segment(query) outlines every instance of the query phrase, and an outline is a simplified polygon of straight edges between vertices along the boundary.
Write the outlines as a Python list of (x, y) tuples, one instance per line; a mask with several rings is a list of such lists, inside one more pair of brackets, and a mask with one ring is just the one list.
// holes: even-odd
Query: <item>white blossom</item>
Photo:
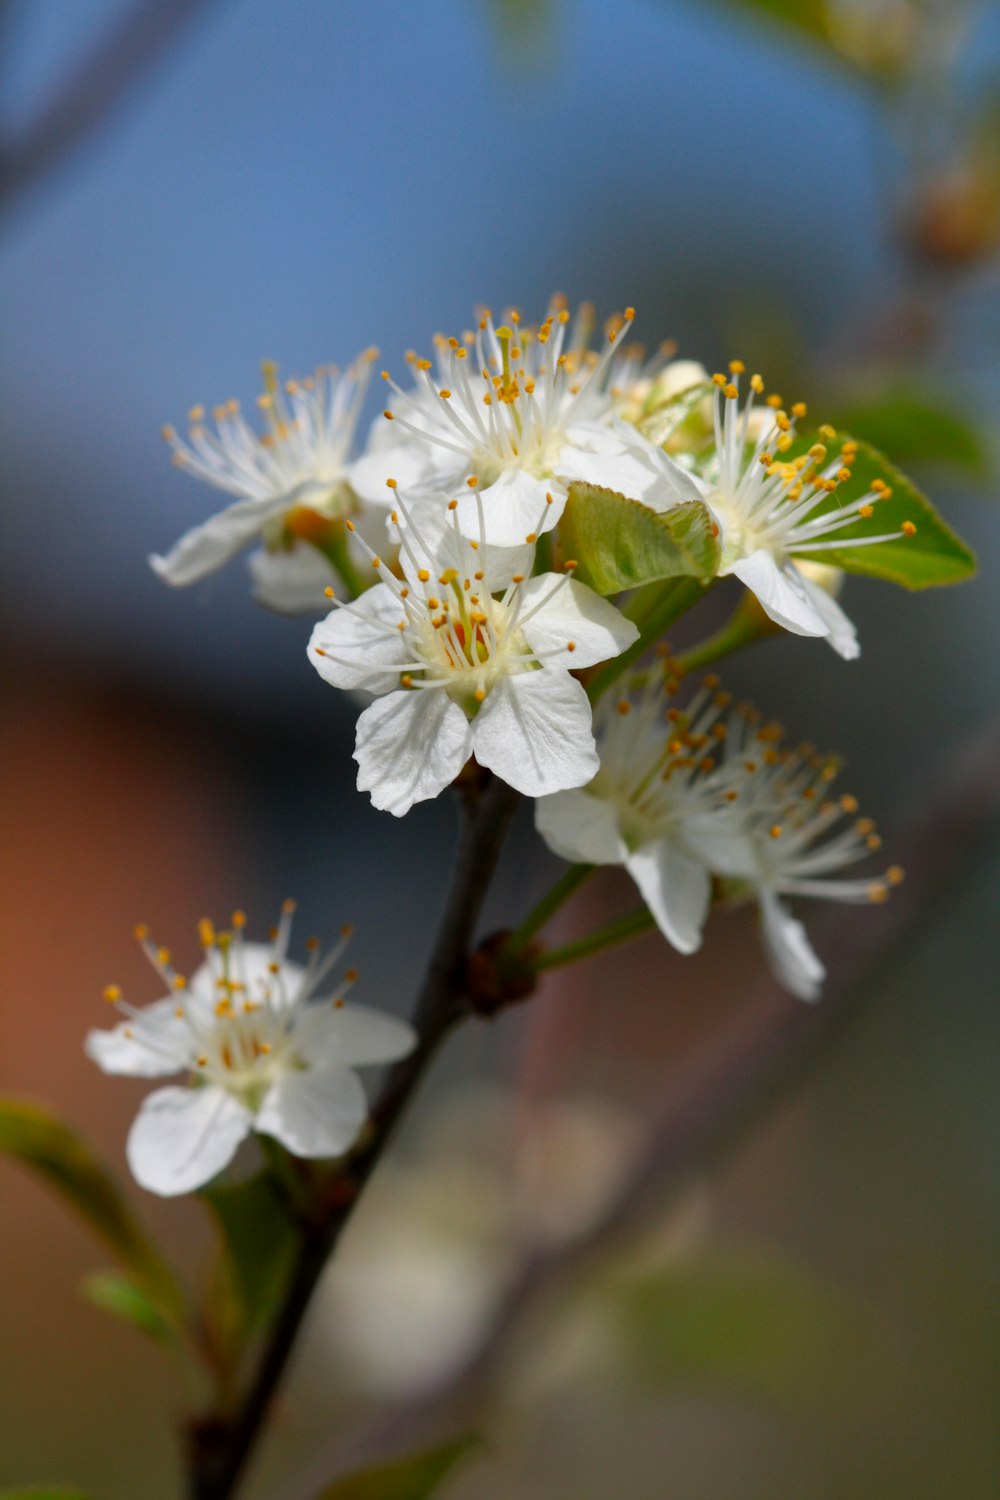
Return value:
[[(264, 364), (265, 391), (258, 399), (265, 431), (255, 432), (234, 400), (213, 409), (214, 431), (209, 427), (203, 407), (191, 410), (189, 439), (185, 443), (171, 426), (163, 430), (177, 465), (213, 487), (237, 498), (233, 503), (183, 536), (165, 556), (153, 555), (148, 561), (160, 577), (173, 586), (186, 586), (217, 570), (253, 540), (263, 540), (267, 549), (278, 549), (297, 539), (300, 543), (285, 559), (285, 580), (300, 566), (305, 574), (316, 573), (308, 544), (333, 537), (347, 545), (336, 525), (359, 510), (351, 484), (350, 451), (376, 352), (369, 349), (345, 372), (329, 366), (302, 380), (279, 382), (274, 364)], [(287, 593), (278, 608), (290, 608)]]
[(854, 797), (831, 798), (828, 786), (838, 772), (835, 763), (807, 746), (785, 748), (780, 728), (744, 705), (728, 713), (730, 698), (710, 676), (683, 712), (668, 702), (678, 685), (667, 666), (631, 685), (616, 702), (603, 701), (594, 717), (602, 769), (588, 786), (538, 800), (535, 824), (553, 852), (576, 863), (625, 865), (661, 931), (682, 953), (698, 949), (715, 877), (732, 897), (753, 897), (759, 904), (765, 948), (778, 979), (800, 998), (816, 999), (825, 973), (800, 924), (781, 899), (790, 896), (880, 903), (903, 875), (896, 865), (877, 878), (841, 878), (838, 872), (866, 857), (881, 845), (871, 820), (858, 817)]
[(618, 655), (637, 638), (638, 630), (609, 603), (565, 573), (529, 576), (532, 548), (521, 548), (519, 568), (511, 551), (464, 538), (458, 527), (459, 501), (452, 499), (421, 525), (399, 499), (391, 520), (400, 528), (402, 581), (375, 555), (372, 560), (381, 581), (353, 603), (339, 604), (313, 631), (308, 654), (323, 679), (340, 688), (368, 690), (376, 699), (359, 718), (355, 755), (359, 789), (370, 791), (374, 805), (402, 816), (417, 801), (435, 797), (456, 777), (471, 756), (528, 796), (586, 783), (598, 768), (588, 696), (573, 672)]
[[(355, 465), (354, 484), (364, 499), (378, 500), (388, 477), (396, 477), (413, 499), (428, 493), (455, 493), (471, 475), (478, 480), (487, 542), (496, 547), (519, 546), (527, 533), (557, 525), (572, 480), (585, 480), (639, 498), (651, 475), (645, 442), (634, 428), (616, 418), (611, 390), (622, 331), (632, 325), (633, 308), (609, 324), (603, 352), (588, 349), (592, 315), (584, 309), (573, 323), (566, 308), (556, 301), (540, 328), (523, 327), (516, 312), (497, 328), (487, 311), (475, 330), (460, 338), (437, 336), (437, 369), (429, 360), (408, 356), (416, 384), (407, 391), (390, 382), (398, 400), (383, 413), (399, 434), (395, 441), (374, 436), (369, 453)], [(466, 495), (457, 507), (462, 534), (476, 540), (483, 521), (473, 497)]]
[(216, 933), (210, 922), (200, 924), (205, 960), (188, 981), (174, 970), (168, 951), (153, 945), (144, 926), (136, 935), (170, 993), (142, 1009), (127, 1004), (117, 986), (109, 986), (104, 996), (127, 1016), (115, 1029), (90, 1031), (85, 1051), (105, 1073), (151, 1078), (189, 1072), (192, 1086), (168, 1086), (148, 1095), (130, 1131), (126, 1148), (130, 1168), (141, 1186), (166, 1197), (195, 1190), (222, 1170), (251, 1131), (274, 1137), (296, 1157), (321, 1158), (341, 1155), (352, 1146), (367, 1115), (366, 1095), (354, 1068), (394, 1061), (411, 1051), (416, 1039), (409, 1025), (370, 1008), (345, 1004), (344, 997), (357, 975), (351, 970), (332, 988), (326, 982), (352, 931), (344, 927), (339, 943), (322, 959), (314, 941), (306, 967), (287, 959), (293, 903), (286, 902), (270, 943), (245, 942), (243, 913), (234, 913), (231, 931)]

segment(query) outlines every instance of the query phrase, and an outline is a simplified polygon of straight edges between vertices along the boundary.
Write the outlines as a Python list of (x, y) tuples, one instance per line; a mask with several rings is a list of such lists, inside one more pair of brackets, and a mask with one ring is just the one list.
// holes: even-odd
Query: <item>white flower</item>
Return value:
[(257, 548), (246, 559), (252, 585), (252, 596), (257, 603), (278, 613), (292, 615), (325, 612), (328, 606), (326, 590), (334, 584), (336, 576), (324, 555), (314, 547), (297, 540), (291, 547)]
[[(828, 497), (849, 480), (857, 446), (847, 442), (830, 463), (826, 443), (816, 443), (807, 453), (785, 462), (780, 455), (791, 448), (795, 421), (805, 415), (805, 406), (792, 406), (790, 416), (773, 403), (770, 413), (754, 407), (755, 397), (764, 391), (760, 376), (751, 376), (748, 401), (739, 404), (739, 379), (744, 366), (734, 361), (728, 380), (720, 374), (713, 377), (717, 387), (715, 408), (716, 470), (705, 492), (706, 501), (721, 529), (721, 574), (734, 574), (755, 594), (769, 618), (795, 634), (825, 638), (841, 656), (850, 659), (860, 654), (854, 627), (834, 598), (796, 563), (796, 554), (820, 551), (845, 545), (837, 534), (859, 517), (870, 517), (877, 502), (888, 494), (886, 486), (877, 486), (860, 497), (830, 510)], [(911, 534), (915, 528), (907, 521), (901, 531), (851, 539), (850, 546), (870, 545)], [(834, 437), (833, 429), (821, 429), (827, 439)]]
[(730, 699), (710, 676), (683, 713), (666, 702), (678, 685), (666, 669), (627, 691), (617, 704), (602, 703), (595, 717), (602, 770), (586, 788), (539, 799), (535, 824), (553, 852), (576, 863), (624, 865), (635, 880), (660, 930), (682, 953), (697, 950), (710, 901), (712, 876), (724, 881), (731, 896), (752, 896), (759, 902), (766, 952), (779, 980), (802, 999), (816, 999), (825, 972), (800, 925), (780, 899), (786, 895), (856, 902), (880, 902), (903, 877), (897, 866), (876, 879), (834, 879), (838, 871), (868, 856), (881, 844), (870, 819), (856, 818), (857, 804), (849, 795), (833, 801), (827, 793), (837, 767), (810, 747), (784, 748), (780, 726), (762, 723), (759, 714), (745, 706), (725, 714)]
[(372, 561), (382, 581), (351, 604), (341, 604), (313, 630), (308, 656), (325, 680), (340, 688), (368, 690), (377, 699), (359, 718), (355, 753), (359, 789), (370, 791), (374, 805), (402, 816), (417, 801), (435, 797), (456, 777), (471, 756), (526, 795), (540, 795), (588, 781), (597, 769), (590, 706), (584, 687), (570, 673), (618, 655), (638, 637), (637, 628), (606, 601), (565, 573), (529, 576), (530, 548), (523, 552), (524, 571), (510, 571), (511, 552), (467, 539), (458, 531), (456, 499), (438, 509), (453, 525), (436, 529), (431, 515), (426, 533), (400, 502), (391, 519), (401, 528), (403, 581), (398, 580), (377, 556)]
[(343, 998), (356, 976), (352, 970), (322, 998), (316, 997), (351, 933), (346, 927), (337, 946), (322, 960), (315, 943), (305, 968), (286, 958), (294, 903), (286, 902), (271, 944), (245, 942), (243, 913), (234, 913), (232, 931), (216, 934), (210, 923), (200, 924), (206, 959), (187, 983), (171, 966), (169, 953), (152, 944), (144, 927), (136, 935), (171, 993), (141, 1010), (126, 1004), (115, 985), (105, 996), (128, 1017), (111, 1031), (90, 1031), (85, 1051), (106, 1073), (159, 1078), (190, 1071), (194, 1086), (170, 1086), (146, 1098), (128, 1136), (126, 1157), (139, 1184), (165, 1197), (192, 1191), (207, 1182), (226, 1166), (251, 1130), (274, 1137), (293, 1155), (310, 1158), (339, 1156), (352, 1145), (367, 1115), (365, 1092), (353, 1068), (394, 1061), (411, 1051), (416, 1039), (409, 1025), (369, 1008), (345, 1004)]
[[(649, 479), (649, 459), (637, 464), (632, 451), (647, 446), (635, 430), (616, 420), (610, 388), (621, 330), (632, 325), (633, 309), (610, 324), (603, 353), (589, 351), (590, 315), (583, 312), (572, 325), (564, 307), (556, 305), (539, 328), (521, 327), (518, 314), (510, 313), (508, 323), (495, 327), (490, 313), (483, 314), (475, 333), (437, 341), (437, 370), (430, 361), (409, 356), (417, 385), (407, 392), (392, 384), (399, 402), (384, 414), (402, 434), (394, 445), (374, 436), (370, 453), (355, 466), (353, 482), (364, 499), (380, 499), (387, 476), (395, 476), (413, 498), (428, 493), (454, 493), (470, 475), (478, 478), (488, 541), (495, 547), (519, 546), (529, 532), (554, 528), (564, 508), (568, 483), (575, 479), (606, 486), (636, 498)], [(475, 501), (468, 495), (460, 503), (457, 516), (464, 535), (477, 539), (482, 522)]]
[(715, 759), (721, 712), (729, 698), (706, 688), (695, 697), (685, 714), (667, 704), (675, 685), (667, 663), (631, 685), (614, 701), (605, 697), (594, 716), (601, 770), (587, 787), (542, 798), (536, 803), (536, 827), (552, 851), (575, 863), (624, 865), (635, 881), (661, 932), (680, 952), (690, 953), (700, 947), (711, 896), (711, 875), (697, 845), (697, 828), (727, 807), (732, 777), (719, 778)]
[(802, 999), (818, 999), (825, 970), (809, 943), (804, 927), (791, 915), (781, 898), (791, 896), (859, 903), (881, 903), (904, 876), (899, 866), (892, 866), (879, 877), (841, 878), (839, 872), (861, 861), (880, 848), (881, 842), (871, 818), (857, 817), (858, 803), (852, 795), (830, 796), (830, 785), (838, 772), (834, 759), (817, 754), (812, 746), (784, 747), (780, 726), (761, 723), (759, 715), (745, 707), (730, 715), (721, 774), (739, 773), (738, 792), (724, 818), (698, 828), (698, 846), (716, 874), (754, 895), (759, 902), (764, 942), (772, 968), (783, 984)]
[(192, 409), (189, 442), (183, 442), (171, 426), (163, 430), (178, 465), (210, 485), (236, 497), (236, 502), (185, 534), (165, 556), (152, 555), (148, 561), (159, 576), (172, 585), (185, 587), (221, 567), (249, 543), (261, 537), (269, 547), (278, 547), (288, 537), (318, 542), (329, 532), (334, 542), (343, 540), (338, 523), (358, 509), (350, 484), (348, 457), (376, 352), (370, 349), (343, 373), (332, 367), (319, 370), (314, 377), (279, 384), (275, 365), (264, 364), (265, 393), (257, 399), (267, 426), (262, 434), (253, 431), (234, 400), (214, 409), (215, 433), (206, 425), (203, 407)]

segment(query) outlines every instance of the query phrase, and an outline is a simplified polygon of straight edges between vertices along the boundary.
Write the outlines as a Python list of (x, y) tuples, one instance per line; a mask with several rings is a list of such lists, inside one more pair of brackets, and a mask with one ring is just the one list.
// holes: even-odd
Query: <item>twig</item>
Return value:
[(858, 921), (858, 913), (842, 908), (825, 925), (821, 947), (837, 954), (836, 967), (819, 1006), (793, 999), (770, 981), (754, 990), (742, 1015), (689, 1069), (687, 1081), (652, 1122), (641, 1150), (597, 1220), (577, 1239), (529, 1258), (500, 1300), (489, 1325), (473, 1352), (445, 1381), (409, 1404), (381, 1414), (338, 1458), (336, 1475), (415, 1447), (466, 1419), (481, 1399), (514, 1327), (553, 1280), (590, 1259), (629, 1231), (655, 1191), (659, 1199), (680, 1189), (729, 1145), (743, 1138), (748, 1121), (822, 1055), (824, 1041), (859, 1010), (866, 978), (915, 925), (1000, 814), (1000, 725), (993, 725), (956, 756), (953, 771), (928, 799), (931, 811), (913, 823), (900, 845), (908, 879), (872, 922)]
[(462, 825), (451, 888), (413, 1020), (419, 1041), (415, 1050), (392, 1070), (372, 1109), (368, 1136), (333, 1183), (334, 1194), (321, 1218), (303, 1226), (298, 1258), (283, 1305), (272, 1328), (253, 1378), (236, 1413), (218, 1413), (192, 1423), (188, 1431), (192, 1500), (229, 1500), (264, 1424), (273, 1395), (283, 1375), (315, 1287), (358, 1198), (383, 1153), (396, 1122), (445, 1036), (467, 1010), (464, 994), (465, 970), (471, 941), (518, 795), (500, 780), (490, 780), (481, 794), (474, 789), (462, 793)]
[(73, 67), (57, 89), (48, 105), (13, 139), (4, 141), (0, 151), (0, 198), (9, 200), (49, 173), (99, 129), (176, 38), (214, 0), (137, 0), (136, 4), (112, 27), (93, 50)]

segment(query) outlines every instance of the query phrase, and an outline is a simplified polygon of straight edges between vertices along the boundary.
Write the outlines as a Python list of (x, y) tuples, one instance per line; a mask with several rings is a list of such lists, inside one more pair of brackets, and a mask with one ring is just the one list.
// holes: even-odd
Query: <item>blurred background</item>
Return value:
[[(859, 663), (789, 637), (727, 665), (726, 684), (849, 763), (849, 785), (891, 839), (934, 795), (970, 735), (996, 716), (1000, 299), (1000, 6), (968, 0), (438, 0), (433, 4), (164, 0), (8, 0), (0, 13), (3, 322), (4, 635), (2, 1087), (43, 1098), (83, 1125), (116, 1167), (142, 1087), (101, 1077), (80, 1050), (109, 980), (152, 1000), (156, 985), (128, 936), (140, 918), (187, 964), (196, 954), (195, 919), (244, 906), (262, 930), (286, 894), (299, 897), (303, 936), (356, 920), (360, 997), (405, 1013), (421, 973), (451, 855), (454, 811), (444, 798), (396, 823), (353, 791), (354, 706), (321, 684), (305, 658), (307, 626), (254, 608), (241, 562), (185, 594), (164, 590), (144, 562), (209, 512), (214, 497), (171, 467), (158, 431), (197, 403), (255, 396), (262, 357), (297, 375), (376, 343), (393, 371), (436, 330), (461, 330), (478, 302), (540, 316), (555, 289), (606, 312), (634, 302), (638, 336), (709, 365), (740, 356), (780, 389), (889, 450), (981, 554), (981, 577), (956, 590), (914, 597), (867, 580), (848, 581), (845, 602), (864, 643)], [(860, 1018), (682, 1202), (653, 1203), (627, 1236), (535, 1304), (505, 1343), (476, 1418), (491, 1447), (447, 1488), (448, 1499), (796, 1500), (811, 1497), (995, 1497), (1000, 1470), (996, 893), (1000, 854), (995, 836), (964, 863), (937, 911), (872, 974)], [(761, 983), (758, 944), (746, 913), (714, 916), (703, 954), (684, 961), (650, 938), (547, 986), (531, 1005), (453, 1040), (347, 1237), (246, 1500), (313, 1492), (332, 1465), (339, 1441), (382, 1405), (412, 1401), (471, 1357), (526, 1249), (584, 1233), (641, 1144), (645, 1123)], [(180, 1493), (171, 1427), (181, 1400), (155, 1353), (76, 1294), (101, 1254), (34, 1182), (1, 1163), (0, 1336), (0, 1484), (71, 1480), (105, 1500), (165, 1500)], [(487, 914), (494, 927), (515, 920), (558, 869), (520, 819)], [(209, 1240), (197, 1205), (139, 1204), (189, 1269)], [(563, 933), (630, 898), (603, 876)]]

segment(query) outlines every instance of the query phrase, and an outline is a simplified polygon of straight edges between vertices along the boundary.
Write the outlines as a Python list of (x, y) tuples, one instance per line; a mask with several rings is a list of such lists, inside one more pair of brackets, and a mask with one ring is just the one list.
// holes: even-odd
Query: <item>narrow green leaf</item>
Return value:
[(455, 1467), (479, 1442), (479, 1438), (464, 1436), (407, 1458), (358, 1472), (336, 1481), (317, 1496), (315, 1500), (430, 1500)]
[(559, 525), (559, 544), (562, 558), (577, 561), (576, 577), (602, 595), (609, 595), (663, 579), (688, 576), (707, 582), (715, 576), (720, 552), (711, 517), (702, 501), (690, 501), (662, 514), (614, 492), (585, 483), (571, 484), (567, 504)]
[(898, 384), (886, 390), (857, 398), (829, 413), (829, 421), (836, 427), (852, 432), (884, 453), (892, 453), (895, 464), (922, 465), (957, 471), (984, 485), (990, 480), (992, 468), (990, 446), (983, 431), (964, 413), (926, 391), (909, 385)]
[[(943, 520), (928, 499), (876, 449), (860, 441), (848, 493), (854, 497), (870, 489), (873, 481), (884, 481), (893, 493), (875, 504), (871, 519), (858, 519), (838, 533), (838, 547), (795, 553), (799, 556), (841, 568), (845, 571), (884, 579), (914, 590), (957, 583), (975, 575), (977, 559), (969, 548)], [(913, 535), (871, 545), (851, 546), (851, 540), (894, 532), (911, 523), (916, 529)], [(829, 501), (815, 512), (816, 516), (836, 509), (843, 503), (839, 496), (829, 496)], [(845, 433), (838, 432), (838, 443), (848, 440)]]
[(144, 1332), (157, 1342), (166, 1345), (172, 1345), (176, 1336), (175, 1328), (143, 1289), (130, 1278), (114, 1272), (96, 1272), (85, 1278), (81, 1288), (84, 1296), (95, 1305)]
[(286, 1201), (267, 1172), (262, 1172), (247, 1181), (206, 1187), (199, 1195), (210, 1209), (221, 1235), (228, 1277), (237, 1301), (244, 1328), (249, 1331), (264, 1324), (275, 1309), (290, 1272), (297, 1245), (296, 1228)]
[(613, 1289), (611, 1304), (620, 1317), (632, 1365), (641, 1380), (654, 1386), (698, 1383), (740, 1389), (791, 1407), (817, 1400), (859, 1368), (874, 1369), (879, 1354), (878, 1339), (862, 1307), (837, 1288), (777, 1258), (715, 1254), (688, 1265), (643, 1274)]
[(179, 1284), (126, 1204), (114, 1178), (78, 1132), (39, 1105), (9, 1096), (0, 1097), (0, 1151), (24, 1164), (46, 1181), (92, 1228), (166, 1317), (178, 1323), (183, 1317), (184, 1299)]

